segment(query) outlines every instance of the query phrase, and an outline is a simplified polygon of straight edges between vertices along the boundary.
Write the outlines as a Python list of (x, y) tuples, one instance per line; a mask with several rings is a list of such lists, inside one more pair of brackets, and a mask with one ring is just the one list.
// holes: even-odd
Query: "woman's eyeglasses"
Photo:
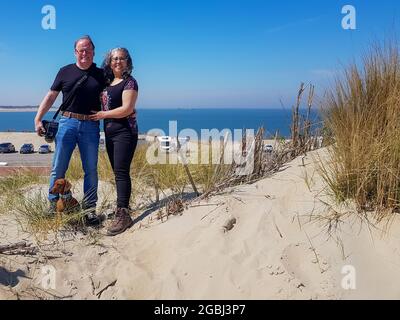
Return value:
[(123, 62), (127, 60), (127, 58), (123, 57), (113, 57), (110, 59), (114, 62), (120, 61)]

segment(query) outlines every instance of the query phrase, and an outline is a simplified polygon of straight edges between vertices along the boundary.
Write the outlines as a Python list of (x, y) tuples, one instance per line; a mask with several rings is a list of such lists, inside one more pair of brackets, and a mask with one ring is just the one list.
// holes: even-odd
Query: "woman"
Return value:
[(106, 148), (111, 165), (114, 171), (117, 191), (117, 207), (115, 217), (111, 225), (107, 230), (107, 234), (111, 236), (121, 233), (133, 225), (133, 221), (129, 213), (129, 204), (131, 192), (131, 188), (130, 167), (138, 141), (138, 130), (136, 120), (135, 104), (138, 96), (138, 86), (136, 81), (131, 75), (133, 68), (131, 56), (126, 48), (115, 48), (107, 54), (102, 66), (104, 70), (107, 83), (107, 88), (101, 93), (102, 107), (102, 111), (90, 116), (90, 120), (99, 120), (104, 119), (104, 128), (106, 140)]

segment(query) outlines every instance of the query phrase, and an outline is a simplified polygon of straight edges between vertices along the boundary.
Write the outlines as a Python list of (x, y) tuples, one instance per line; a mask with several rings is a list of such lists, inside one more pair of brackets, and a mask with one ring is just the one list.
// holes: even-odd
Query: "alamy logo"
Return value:
[(42, 8), (41, 12), (45, 15), (42, 19), (42, 28), (45, 30), (55, 30), (56, 28), (56, 10), (54, 6), (50, 5), (46, 5)]
[[(254, 170), (255, 136), (254, 129), (248, 129), (244, 131), (240, 129), (229, 130), (231, 129), (224, 129), (220, 131), (216, 129), (201, 129), (201, 135), (200, 140), (196, 131), (189, 128), (181, 130), (178, 134), (177, 125), (177, 121), (169, 121), (169, 133), (168, 137), (162, 129), (153, 129), (147, 132), (148, 136), (159, 137), (158, 141), (154, 140), (150, 145), (146, 152), (146, 159), (149, 165), (162, 164), (177, 164), (179, 163), (197, 165), (198, 164), (222, 164), (236, 165), (235, 174), (239, 176), (243, 176), (251, 174)], [(160, 147), (169, 152), (160, 152)], [(188, 141), (194, 142), (190, 147)], [(177, 147), (179, 141), (180, 147)]]
[(44, 290), (48, 290), (51, 289), (55, 290), (56, 288), (56, 270), (54, 266), (50, 265), (46, 265), (41, 268), (41, 272), (42, 276), (41, 281), (41, 285)]
[(344, 274), (346, 275), (342, 278), (341, 285), (344, 290), (356, 290), (356, 271), (355, 267), (350, 265), (346, 265), (345, 267), (344, 265), (341, 271), (342, 274)]
[(345, 30), (355, 30), (356, 28), (356, 10), (354, 6), (350, 5), (347, 5), (342, 8), (342, 14), (346, 14), (345, 15), (342, 20), (342, 28)]

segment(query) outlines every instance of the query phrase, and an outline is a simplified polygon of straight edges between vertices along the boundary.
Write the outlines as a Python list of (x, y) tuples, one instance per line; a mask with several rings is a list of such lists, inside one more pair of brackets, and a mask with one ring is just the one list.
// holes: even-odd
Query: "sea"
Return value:
[[(290, 133), (292, 114), (291, 109), (249, 109), (247, 108), (223, 109), (141, 109), (137, 108), (137, 117), (139, 133), (146, 134), (151, 130), (158, 129), (165, 133), (165, 135), (170, 135), (170, 128), (176, 127), (178, 133), (185, 129), (193, 129), (200, 137), (202, 129), (209, 130), (216, 129), (220, 131), (227, 129), (232, 131), (236, 129), (254, 129), (256, 132), (260, 127), (264, 127), (265, 131), (265, 138), (273, 137), (276, 133), (280, 137), (290, 137)], [(0, 131), (21, 132), (33, 132), (35, 112), (0, 112)], [(311, 110), (310, 119), (314, 129), (320, 128), (320, 116), (317, 110)], [(48, 112), (44, 119), (50, 120), (53, 116), (55, 112)], [(300, 114), (305, 117), (307, 110), (300, 110)]]

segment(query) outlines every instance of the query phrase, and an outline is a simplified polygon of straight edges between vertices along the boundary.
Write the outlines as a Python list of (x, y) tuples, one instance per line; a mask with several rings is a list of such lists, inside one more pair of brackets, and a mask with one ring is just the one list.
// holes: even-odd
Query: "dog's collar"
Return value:
[(72, 197), (72, 193), (70, 192), (69, 192), (65, 194), (61, 194), (59, 195), (61, 199), (68, 199)]

